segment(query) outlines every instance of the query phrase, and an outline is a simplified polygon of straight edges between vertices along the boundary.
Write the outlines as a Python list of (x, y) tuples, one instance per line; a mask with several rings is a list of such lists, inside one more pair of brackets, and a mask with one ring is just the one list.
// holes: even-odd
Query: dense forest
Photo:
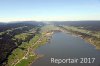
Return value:
[(5, 64), (8, 57), (14, 49), (15, 49), (24, 42), (27, 42), (36, 35), (39, 31), (41, 26), (45, 25), (45, 24), (41, 22), (28, 21), (24, 21), (22, 22), (8, 23), (0, 23), (0, 66), (3, 64), (1, 63)]

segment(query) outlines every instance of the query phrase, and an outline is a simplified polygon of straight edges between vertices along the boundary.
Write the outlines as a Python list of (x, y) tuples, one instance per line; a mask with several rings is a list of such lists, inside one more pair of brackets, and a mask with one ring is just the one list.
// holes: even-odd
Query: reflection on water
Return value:
[[(69, 34), (61, 33), (63, 32), (56, 32), (58, 33), (54, 33), (50, 41), (50, 42), (43, 46), (42, 46), (35, 51), (39, 54), (43, 54), (45, 56), (41, 58), (31, 65), (34, 66), (100, 66), (100, 51), (95, 49), (95, 47), (90, 44), (89, 44), (82, 39), (78, 38), (80, 37), (75, 37)], [(65, 63), (59, 64), (51, 63), (51, 58), (57, 58), (61, 59), (66, 58), (64, 59), (71, 58), (96, 58), (96, 61), (95, 59), (94, 63), (91, 64), (90, 62), (90, 64), (88, 63), (89, 64), (85, 63), (84, 64), (76, 63), (71, 64), (69, 63), (70, 64), (67, 63), (63, 64)]]

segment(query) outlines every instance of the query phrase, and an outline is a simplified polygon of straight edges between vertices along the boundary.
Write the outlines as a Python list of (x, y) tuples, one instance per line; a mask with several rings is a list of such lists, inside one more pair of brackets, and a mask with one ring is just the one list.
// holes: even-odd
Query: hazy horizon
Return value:
[(16, 20), (18, 21), (14, 21), (4, 22), (0, 22), (1, 23), (14, 23), (27, 22), (31, 22), (29, 21), (34, 22), (41, 22), (45, 23), (58, 22), (80, 22), (89, 21), (93, 22), (94, 21), (99, 21), (100, 23), (100, 20), (78, 20), (74, 21), (76, 20), (72, 21), (36, 21), (30, 20), (20, 21)]

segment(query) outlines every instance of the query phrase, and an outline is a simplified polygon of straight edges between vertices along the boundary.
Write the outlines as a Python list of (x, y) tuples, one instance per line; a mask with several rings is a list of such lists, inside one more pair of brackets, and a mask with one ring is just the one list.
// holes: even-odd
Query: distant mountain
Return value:
[(44, 25), (46, 24), (42, 22), (30, 21), (15, 21), (17, 22), (5, 23), (0, 23), (0, 32), (13, 28), (24, 26), (35, 26), (33, 27), (37, 26)]
[(0, 22), (0, 26), (3, 26), (7, 24), (7, 23)]
[(84, 27), (86, 29), (93, 30), (97, 30), (98, 31), (99, 30), (100, 32), (100, 21), (58, 21), (60, 22), (54, 21), (56, 22), (51, 22), (55, 25), (67, 25), (80, 27)]
[(13, 22), (9, 24), (21, 24), (28, 25), (26, 24), (31, 25), (37, 26), (40, 25), (44, 25), (44, 23), (43, 22), (31, 21), (15, 21), (17, 22)]

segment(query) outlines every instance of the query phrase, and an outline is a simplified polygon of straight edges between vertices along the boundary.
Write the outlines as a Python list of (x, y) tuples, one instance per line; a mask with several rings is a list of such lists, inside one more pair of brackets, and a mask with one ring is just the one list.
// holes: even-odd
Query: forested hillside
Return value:
[(51, 22), (55, 25), (60, 25), (69, 26), (82, 27), (85, 29), (91, 30), (94, 31), (100, 31), (100, 21), (54, 21), (56, 22)]
[(1, 63), (5, 64), (6, 63), (2, 63), (6, 61), (8, 57), (14, 49), (15, 49), (24, 42), (28, 42), (33, 36), (36, 36), (34, 35), (38, 33), (41, 26), (45, 25), (46, 24), (39, 22), (27, 21), (23, 22), (25, 21), (21, 22), (11, 23), (0, 23), (0, 64), (3, 64)]

